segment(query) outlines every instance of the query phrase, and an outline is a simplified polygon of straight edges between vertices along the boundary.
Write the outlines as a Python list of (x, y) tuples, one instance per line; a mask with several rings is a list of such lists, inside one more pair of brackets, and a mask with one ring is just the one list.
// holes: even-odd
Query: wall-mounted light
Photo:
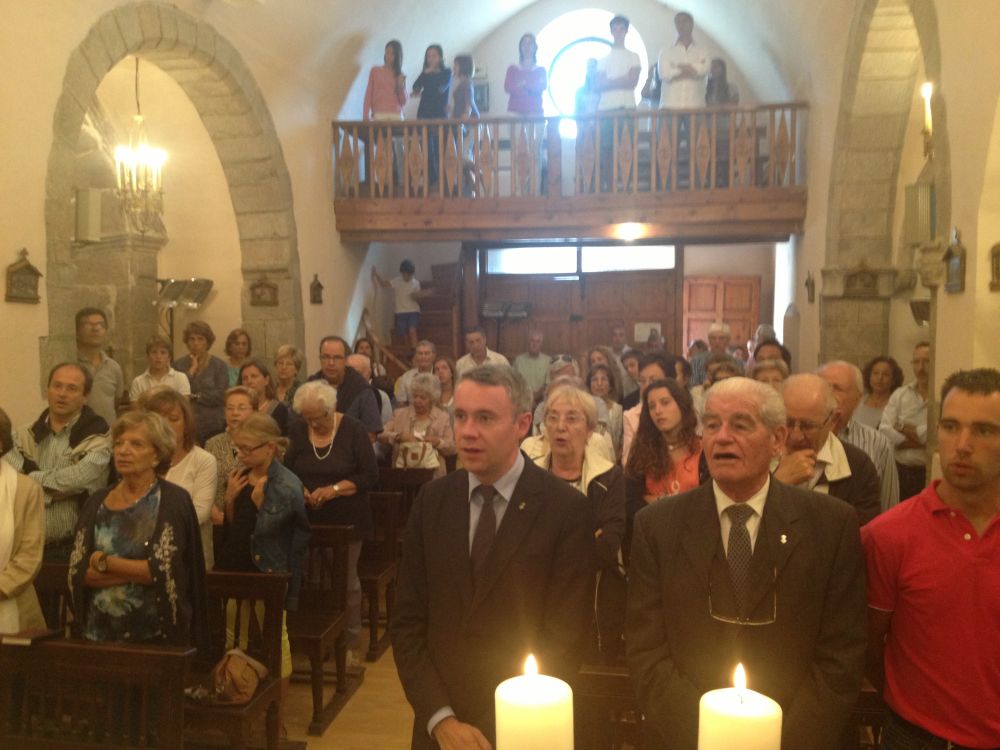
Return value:
[(614, 225), (613, 230), (614, 237), (625, 242), (631, 242), (643, 238), (646, 234), (646, 228), (644, 224), (633, 222), (627, 222)]
[(924, 122), (922, 131), (924, 143), (924, 156), (930, 159), (933, 155), (933, 124), (931, 104), (934, 88), (933, 83), (929, 82), (923, 83), (920, 90), (924, 105)]

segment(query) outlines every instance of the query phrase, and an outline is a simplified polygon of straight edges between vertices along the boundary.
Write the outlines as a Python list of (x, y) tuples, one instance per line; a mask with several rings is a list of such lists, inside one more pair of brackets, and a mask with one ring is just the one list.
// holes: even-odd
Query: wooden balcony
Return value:
[(624, 223), (634, 239), (648, 236), (721, 240), (774, 240), (801, 231), (806, 209), (805, 175), (803, 169), (805, 103), (788, 103), (745, 108), (681, 110), (645, 110), (584, 118), (430, 120), (390, 122), (333, 122), (334, 200), (337, 227), (344, 241), (441, 240), (493, 240), (552, 237), (583, 238), (622, 237)]

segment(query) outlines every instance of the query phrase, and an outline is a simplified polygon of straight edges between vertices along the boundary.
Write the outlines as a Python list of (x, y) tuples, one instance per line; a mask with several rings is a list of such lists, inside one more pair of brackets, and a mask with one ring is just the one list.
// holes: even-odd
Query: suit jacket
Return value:
[(586, 497), (526, 458), (524, 469), (498, 529), (481, 583), (473, 590), (469, 552), (469, 475), (463, 469), (427, 484), (417, 498), (409, 516), (395, 604), (390, 625), (394, 657), (405, 693), (415, 712), (412, 748), (438, 747), (427, 732), (427, 721), (440, 709), (450, 704), (459, 720), (474, 725), (495, 745), (494, 689), (502, 680), (521, 673), (526, 655), (535, 654), (541, 672), (570, 680), (582, 661), (591, 622), (595, 571), (592, 510)]
[(864, 561), (854, 509), (835, 498), (785, 485), (772, 478), (752, 558), (746, 614), (750, 622), (771, 624), (739, 625), (718, 618), (738, 616), (722, 540), (712, 484), (654, 503), (636, 514), (630, 574), (626, 640), (629, 667), (651, 741), (648, 746), (673, 750), (696, 750), (699, 702), (703, 692), (732, 685), (733, 670), (739, 661), (746, 667), (750, 688), (776, 699), (783, 709), (783, 750), (837, 750), (845, 722), (861, 689), (866, 643), (866, 617)]
[(850, 468), (850, 476), (829, 482), (829, 494), (850, 504), (856, 511), (860, 525), (864, 525), (876, 517), (882, 509), (881, 492), (881, 481), (874, 463), (861, 449), (841, 440)]

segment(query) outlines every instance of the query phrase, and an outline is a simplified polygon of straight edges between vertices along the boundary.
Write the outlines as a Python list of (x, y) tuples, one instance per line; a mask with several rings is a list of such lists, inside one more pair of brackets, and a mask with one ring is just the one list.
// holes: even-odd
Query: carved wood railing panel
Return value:
[[(368, 199), (381, 202), (402, 199), (472, 200), (514, 198), (567, 198), (575, 195), (721, 191), (739, 189), (805, 186), (799, 155), (804, 151), (802, 117), (808, 107), (802, 103), (785, 103), (746, 108), (718, 108), (690, 110), (642, 110), (577, 118), (486, 118), (475, 120), (421, 120), (395, 124), (337, 121), (333, 123), (334, 190), (336, 199)], [(565, 119), (575, 125), (575, 137), (563, 134)]]

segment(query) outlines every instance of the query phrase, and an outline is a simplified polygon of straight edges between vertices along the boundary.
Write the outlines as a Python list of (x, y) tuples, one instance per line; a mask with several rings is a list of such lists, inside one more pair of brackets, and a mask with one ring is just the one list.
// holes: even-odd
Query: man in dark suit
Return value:
[(630, 671), (645, 719), (648, 746), (673, 750), (695, 750), (698, 732), (698, 702), (703, 692), (730, 685), (736, 663), (745, 665), (750, 688), (776, 699), (783, 709), (782, 746), (783, 750), (836, 750), (861, 685), (866, 641), (864, 566), (856, 515), (848, 505), (828, 496), (785, 485), (769, 476), (769, 462), (780, 452), (788, 428), (781, 396), (767, 385), (743, 378), (732, 378), (716, 384), (709, 393), (703, 420), (703, 447), (714, 482), (643, 508), (636, 516), (631, 558), (626, 642)]
[(875, 518), (881, 510), (881, 484), (875, 464), (864, 452), (852, 445), (842, 442), (833, 432), (837, 407), (837, 401), (829, 384), (819, 375), (806, 373), (793, 375), (786, 380), (781, 391), (786, 411), (788, 432), (783, 456), (773, 476), (780, 481), (840, 498), (855, 508), (861, 526)]
[(518, 446), (530, 427), (532, 394), (522, 376), (507, 366), (479, 367), (464, 373), (455, 391), (454, 415), (457, 449), (464, 469), (426, 485), (418, 497), (408, 519), (398, 591), (390, 625), (395, 661), (407, 697), (415, 712), (412, 748), (490, 748), (495, 736), (494, 690), (502, 680), (521, 673), (528, 653), (535, 654), (541, 672), (570, 679), (580, 665), (591, 621), (594, 574), (592, 513), (587, 499), (568, 484), (526, 460)]

